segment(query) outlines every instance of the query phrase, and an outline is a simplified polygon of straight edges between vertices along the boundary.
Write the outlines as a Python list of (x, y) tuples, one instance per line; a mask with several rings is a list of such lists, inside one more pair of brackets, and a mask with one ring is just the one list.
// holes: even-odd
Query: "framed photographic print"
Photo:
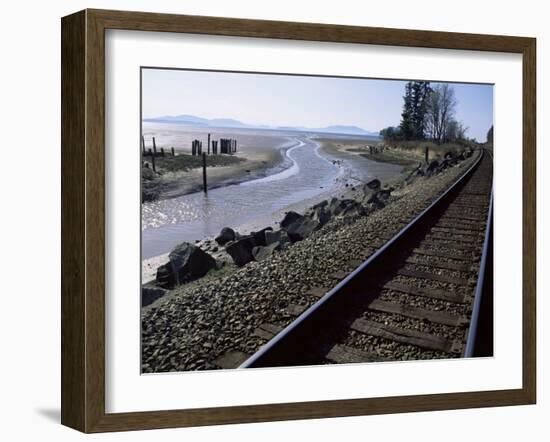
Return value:
[(85, 432), (112, 431), (511, 405), (533, 404), (536, 396), (535, 311), (535, 39), (528, 38), (98, 10), (85, 10), (62, 19), (62, 423)]

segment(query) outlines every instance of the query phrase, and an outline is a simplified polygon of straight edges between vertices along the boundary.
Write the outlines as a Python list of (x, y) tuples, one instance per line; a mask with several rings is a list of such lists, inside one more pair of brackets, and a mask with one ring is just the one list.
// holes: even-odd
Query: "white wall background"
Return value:
[(97, 440), (201, 440), (209, 439), (278, 441), (303, 437), (325, 441), (347, 437), (406, 441), (462, 441), (467, 438), (507, 441), (523, 440), (546, 441), (550, 430), (546, 420), (550, 410), (549, 384), (545, 375), (549, 366), (548, 338), (550, 329), (544, 313), (550, 306), (544, 294), (550, 289), (548, 275), (542, 274), (549, 261), (549, 233), (542, 227), (550, 221), (548, 203), (543, 201), (550, 179), (542, 167), (549, 166), (549, 156), (544, 148), (550, 141), (543, 127), (550, 118), (549, 85), (541, 80), (550, 76), (550, 34), (544, 2), (529, 0), (518, 2), (464, 0), (451, 6), (440, 1), (409, 1), (363, 2), (343, 0), (336, 2), (281, 0), (275, 2), (206, 0), (171, 1), (53, 0), (46, 2), (20, 0), (16, 2), (4, 2), (1, 16), (0, 123), (0, 145), (5, 149), (20, 151), (22, 156), (12, 159), (2, 155), (1, 181), (0, 252), (2, 275), (0, 321), (0, 401), (2, 421), (0, 434), (4, 440), (42, 439), (64, 441), (82, 440), (85, 436), (59, 425), (60, 389), (60, 25), (60, 17), (87, 7), (312, 22), (533, 36), (538, 38), (538, 165), (539, 239), (538, 332), (539, 372), (538, 405), (534, 406), (331, 419), (111, 434), (92, 436)]

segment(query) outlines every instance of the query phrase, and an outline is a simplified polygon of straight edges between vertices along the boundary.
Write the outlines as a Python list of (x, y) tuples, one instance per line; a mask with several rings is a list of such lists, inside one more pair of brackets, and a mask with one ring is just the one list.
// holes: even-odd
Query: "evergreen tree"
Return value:
[(404, 139), (407, 140), (413, 139), (415, 132), (415, 128), (413, 118), (414, 118), (413, 95), (413, 82), (409, 81), (405, 86), (405, 90), (403, 110), (401, 116), (400, 131)]
[(426, 135), (427, 118), (429, 107), (429, 101), (431, 90), (429, 82), (423, 81), (408, 81), (405, 88), (403, 111), (401, 115), (400, 132), (405, 140), (424, 139)]
[(424, 139), (426, 135), (427, 116), (428, 112), (429, 97), (431, 90), (429, 82), (423, 81), (415, 81), (412, 85), (412, 109), (413, 113), (412, 117), (414, 128), (414, 139)]

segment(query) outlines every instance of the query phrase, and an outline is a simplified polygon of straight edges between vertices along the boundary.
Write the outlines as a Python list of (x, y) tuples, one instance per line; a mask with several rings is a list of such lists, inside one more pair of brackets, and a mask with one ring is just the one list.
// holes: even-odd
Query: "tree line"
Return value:
[(429, 139), (437, 143), (458, 142), (467, 141), (466, 134), (468, 128), (464, 126), (462, 122), (456, 120), (455, 116), (457, 103), (454, 90), (450, 85), (445, 83), (432, 85), (426, 81), (408, 81), (405, 86), (404, 102), (400, 125), (396, 127), (388, 127), (380, 131), (380, 135), (387, 141), (393, 142), (404, 140), (424, 140)]

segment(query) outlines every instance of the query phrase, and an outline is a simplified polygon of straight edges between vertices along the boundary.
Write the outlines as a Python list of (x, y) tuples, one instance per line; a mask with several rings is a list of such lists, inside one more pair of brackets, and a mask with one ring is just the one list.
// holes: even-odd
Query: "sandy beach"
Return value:
[[(278, 149), (249, 149), (245, 152), (238, 152), (232, 156), (243, 160), (226, 166), (207, 167), (207, 182), (208, 190), (253, 179), (267, 175), (283, 168), (285, 147)], [(163, 173), (160, 178), (160, 194), (158, 199), (168, 199), (196, 192), (203, 191), (203, 176), (202, 168), (192, 168), (194, 169)]]

